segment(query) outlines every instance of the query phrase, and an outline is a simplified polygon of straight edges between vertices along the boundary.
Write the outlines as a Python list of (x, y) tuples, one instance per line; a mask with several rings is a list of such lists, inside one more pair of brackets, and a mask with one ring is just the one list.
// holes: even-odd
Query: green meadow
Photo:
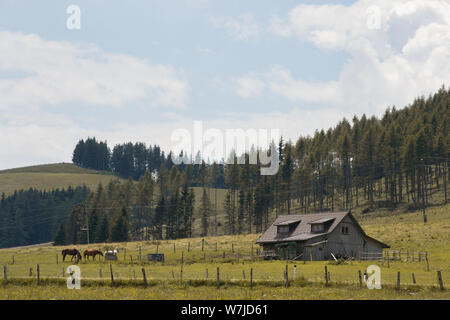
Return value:
[[(356, 216), (368, 234), (390, 245), (392, 250), (407, 250), (411, 252), (428, 252), (428, 264), (423, 260), (419, 262), (416, 255), (415, 262), (385, 261), (347, 261), (340, 263), (332, 261), (264, 261), (257, 257), (255, 242), (259, 235), (223, 236), (199, 238), (155, 242), (151, 241), (86, 245), (74, 246), (81, 251), (87, 248), (96, 248), (100, 250), (119, 248), (118, 261), (106, 261), (98, 258), (94, 261), (81, 261), (77, 264), (81, 271), (81, 290), (71, 290), (66, 287), (67, 267), (73, 264), (68, 256), (62, 263), (61, 251), (64, 247), (46, 245), (4, 249), (0, 250), (0, 266), (6, 266), (8, 283), (1, 279), (0, 299), (240, 299), (450, 299), (450, 205), (427, 209), (428, 223), (424, 224), (421, 210), (409, 213), (395, 212), (378, 212), (372, 216)], [(381, 267), (381, 290), (370, 290), (364, 285), (360, 288), (358, 271), (364, 271), (371, 263)], [(165, 262), (147, 262), (146, 254), (156, 252), (165, 254)], [(441, 271), (445, 290), (441, 292), (437, 280), (437, 270)], [(324, 270), (326, 266), (330, 276), (329, 286), (325, 285)], [(287, 289), (283, 271), (288, 267), (289, 281)], [(396, 288), (398, 271), (400, 274), (400, 289)], [(40, 272), (38, 285), (36, 270), (38, 263)], [(219, 268), (219, 288), (217, 284), (217, 268)], [(296, 268), (296, 279), (293, 280), (294, 264)], [(146, 285), (144, 282), (142, 268), (146, 274)], [(112, 268), (114, 282), (110, 281)], [(417, 281), (413, 284), (412, 273)], [(252, 269), (252, 284), (249, 276)]]

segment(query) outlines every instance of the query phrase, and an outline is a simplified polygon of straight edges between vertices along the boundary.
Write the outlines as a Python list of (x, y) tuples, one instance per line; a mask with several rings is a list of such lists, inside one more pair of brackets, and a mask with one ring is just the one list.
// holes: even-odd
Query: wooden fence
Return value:
[(360, 252), (360, 260), (367, 261), (389, 261), (410, 262), (417, 262), (428, 261), (428, 252), (417, 251), (399, 250), (385, 250), (382, 252)]

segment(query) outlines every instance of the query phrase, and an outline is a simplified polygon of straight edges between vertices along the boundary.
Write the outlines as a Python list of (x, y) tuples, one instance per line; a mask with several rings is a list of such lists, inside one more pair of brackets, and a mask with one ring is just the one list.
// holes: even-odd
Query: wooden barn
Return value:
[(263, 248), (262, 255), (267, 258), (275, 258), (305, 260), (327, 260), (341, 257), (350, 258), (357, 258), (366, 253), (367, 254), (382, 256), (384, 248), (389, 248), (389, 246), (367, 235), (350, 212), (329, 212), (325, 213), (302, 214), (292, 215), (281, 215), (274, 222), (262, 235), (257, 241)]

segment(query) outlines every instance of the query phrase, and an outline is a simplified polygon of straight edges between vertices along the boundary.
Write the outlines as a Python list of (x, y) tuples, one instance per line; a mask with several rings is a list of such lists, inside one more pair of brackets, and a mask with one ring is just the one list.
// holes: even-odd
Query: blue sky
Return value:
[[(0, 156), (0, 169), (41, 163), (69, 161), (76, 140), (94, 135), (110, 144), (132, 141), (142, 141), (169, 149), (173, 146), (169, 135), (177, 128), (192, 128), (192, 120), (202, 120), (209, 128), (278, 128), (285, 137), (295, 140), (299, 135), (312, 134), (315, 130), (335, 125), (340, 119), (364, 113), (380, 115), (387, 106), (403, 107), (419, 95), (428, 94), (447, 83), (450, 72), (443, 66), (449, 55), (448, 43), (450, 15), (448, 1), (368, 1), (270, 1), (266, 0), (242, 1), (184, 0), (162, 1), (114, 1), (108, 0), (38, 1), (0, 0), (0, 85), (0, 148), (9, 152)], [(71, 4), (80, 7), (81, 29), (71, 31), (65, 26), (69, 15), (65, 12)]]

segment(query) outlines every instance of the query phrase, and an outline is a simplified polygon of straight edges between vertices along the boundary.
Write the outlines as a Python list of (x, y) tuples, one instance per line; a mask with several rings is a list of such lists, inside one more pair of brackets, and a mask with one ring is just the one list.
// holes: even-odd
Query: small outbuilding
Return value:
[(382, 256), (384, 248), (389, 248), (389, 246), (367, 235), (354, 217), (350, 212), (327, 212), (325, 213), (320, 213), (289, 215), (280, 215), (274, 222), (262, 235), (257, 241), (263, 248), (262, 255), (266, 258), (276, 258), (306, 260), (325, 260), (343, 257), (346, 258), (357, 258), (369, 253), (374, 256)]

